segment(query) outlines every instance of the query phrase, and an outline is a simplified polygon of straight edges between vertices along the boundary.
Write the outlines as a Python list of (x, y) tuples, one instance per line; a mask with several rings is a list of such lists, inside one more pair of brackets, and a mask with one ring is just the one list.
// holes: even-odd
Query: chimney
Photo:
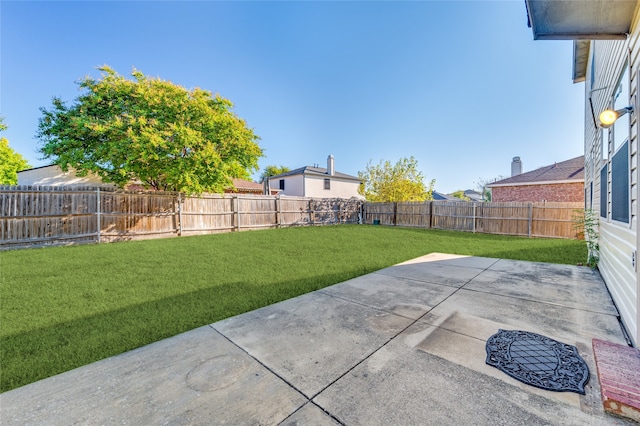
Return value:
[(329, 155), (327, 159), (327, 174), (333, 176), (335, 172), (334, 165), (334, 159), (333, 155)]
[(522, 164), (521, 160), (519, 156), (515, 156), (517, 157), (513, 157), (513, 160), (511, 164), (511, 177), (516, 176), (522, 174)]

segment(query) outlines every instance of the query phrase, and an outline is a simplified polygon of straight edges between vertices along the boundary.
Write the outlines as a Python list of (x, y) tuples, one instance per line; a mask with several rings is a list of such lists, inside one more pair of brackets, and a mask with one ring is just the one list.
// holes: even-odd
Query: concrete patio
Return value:
[[(302, 296), (234, 317), (1, 394), (0, 399), (0, 422), (4, 425), (47, 424), (140, 424), (317, 425), (516, 424), (610, 425), (631, 423), (603, 412), (592, 346), (592, 338), (625, 344), (615, 308), (599, 275), (589, 268), (486, 258), (431, 254)], [(500, 329), (530, 331), (576, 346), (592, 372), (585, 394), (546, 391), (524, 384), (485, 363), (485, 341)]]

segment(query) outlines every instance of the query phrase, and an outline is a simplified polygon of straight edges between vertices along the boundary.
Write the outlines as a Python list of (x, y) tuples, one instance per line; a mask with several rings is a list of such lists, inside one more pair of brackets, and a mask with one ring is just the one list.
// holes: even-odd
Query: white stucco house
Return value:
[[(637, 347), (640, 343), (640, 278), (637, 259), (640, 236), (638, 229), (638, 202), (640, 198), (640, 187), (638, 180), (638, 130), (640, 63), (640, 0), (567, 0), (563, 1), (543, 0), (525, 0), (534, 39), (547, 40), (573, 40), (573, 83), (584, 82), (585, 95), (584, 150), (585, 207), (592, 209), (599, 215), (600, 260), (598, 268), (620, 313), (621, 320), (633, 345)], [(606, 110), (617, 110), (612, 123), (599, 115)]]
[(322, 168), (315, 166), (307, 166), (295, 169), (269, 178), (269, 185), (271, 190), (279, 190), (279, 194), (289, 196), (296, 196), (316, 198), (343, 198), (348, 199), (354, 197), (360, 199), (364, 199), (358, 192), (361, 180), (357, 177), (335, 171), (334, 160), (333, 154), (328, 156), (327, 163), (327, 168)]

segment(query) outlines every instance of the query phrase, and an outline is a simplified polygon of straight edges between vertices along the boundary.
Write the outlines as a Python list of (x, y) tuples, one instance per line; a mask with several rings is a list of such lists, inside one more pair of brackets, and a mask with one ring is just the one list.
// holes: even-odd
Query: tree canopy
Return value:
[(262, 173), (260, 176), (260, 180), (263, 181), (267, 178), (273, 176), (274, 176), (291, 171), (290, 170), (290, 168), (285, 166), (279, 165), (281, 166), (275, 165), (269, 165), (264, 168)]
[[(17, 172), (29, 168), (30, 166), (28, 162), (24, 157), (9, 146), (9, 141), (4, 137), (0, 137), (0, 184), (7, 185), (17, 185)], [(4, 123), (4, 119), (0, 116), (0, 131), (5, 131), (7, 127)]]
[(451, 192), (451, 196), (459, 199), (465, 201), (470, 201), (470, 198), (466, 196), (464, 190), (458, 190), (452, 193)]
[(376, 165), (372, 165), (370, 161), (364, 171), (358, 173), (358, 177), (363, 181), (359, 189), (359, 193), (365, 197), (367, 201), (378, 202), (423, 201), (432, 199), (432, 194), (435, 183), (435, 179), (430, 182), (428, 186), (424, 183), (423, 173), (418, 170), (417, 161), (413, 156), (409, 158), (401, 158), (394, 166), (388, 161), (381, 161)]
[(502, 175), (500, 175), (495, 178), (490, 179), (486, 178), (479, 178), (475, 185), (477, 189), (482, 195), (483, 201), (490, 202), (492, 201), (492, 193), (491, 189), (486, 186), (497, 181), (506, 178)]
[(86, 76), (78, 82), (82, 93), (69, 107), (60, 98), (54, 97), (50, 109), (41, 108), (42, 116), (39, 120), (37, 136), (42, 142), (40, 151), (66, 172), (71, 165), (81, 177), (93, 171), (105, 181), (123, 187), (134, 181), (154, 190), (180, 191), (186, 193), (221, 192), (231, 184), (231, 178), (249, 178), (250, 172), (258, 169), (257, 161), (264, 154), (257, 142), (258, 138), (245, 122), (232, 112), (233, 102), (200, 88), (188, 89), (159, 78), (151, 78), (134, 69), (131, 74), (133, 79), (125, 78), (106, 65), (98, 68), (102, 73), (98, 80)]

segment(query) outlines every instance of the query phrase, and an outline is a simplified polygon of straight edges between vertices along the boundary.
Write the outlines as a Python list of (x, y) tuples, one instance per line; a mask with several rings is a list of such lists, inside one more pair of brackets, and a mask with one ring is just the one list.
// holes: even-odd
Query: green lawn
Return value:
[(433, 252), (439, 252), (557, 263), (575, 264), (586, 259), (585, 242), (569, 240), (534, 239), (444, 231), (356, 225), (297, 228), (106, 244), (43, 248), (0, 252), (0, 390), (4, 391), (213, 322), (305, 293), (409, 259)]

